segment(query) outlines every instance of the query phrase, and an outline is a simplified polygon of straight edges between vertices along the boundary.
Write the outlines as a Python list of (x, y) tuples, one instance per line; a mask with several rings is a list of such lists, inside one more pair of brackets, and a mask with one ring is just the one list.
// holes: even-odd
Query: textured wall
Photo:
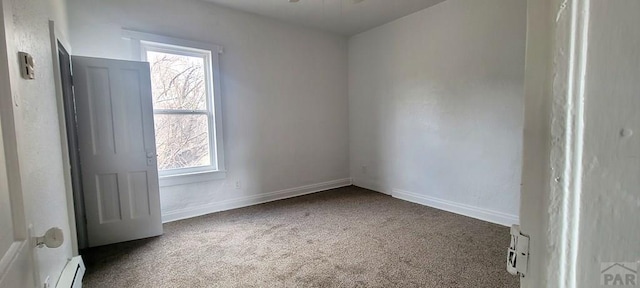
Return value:
[[(41, 1), (37, 0), (4, 0), (12, 5), (13, 23), (12, 30), (7, 33), (12, 50), (28, 52), (33, 56), (36, 64), (35, 80), (28, 81), (21, 78), (19, 70), (10, 71), (12, 89), (18, 105), (15, 110), (19, 160), (27, 222), (33, 225), (34, 234), (42, 235), (51, 227), (61, 227), (66, 238), (62, 247), (55, 249), (35, 249), (36, 267), (39, 271), (41, 282), (50, 275), (50, 283), (55, 284), (68, 258), (72, 256), (72, 250), (64, 180), (53, 69), (53, 63), (49, 32), (49, 19), (55, 20), (61, 32), (66, 34), (66, 1), (62, 0)], [(9, 55), (10, 60), (16, 59), (17, 55)]]
[(580, 198), (579, 243), (578, 258), (575, 264), (577, 269), (577, 287), (600, 287), (600, 262), (640, 262), (640, 256), (640, 176), (640, 92), (640, 19), (640, 2), (635, 0), (621, 0), (615, 1), (593, 0), (590, 7), (588, 48), (585, 87), (584, 130), (582, 168), (582, 189)]
[(356, 184), (411, 196), (421, 202), (437, 202), (443, 199), (450, 206), (478, 211), (502, 219), (502, 223), (518, 221), (523, 118), (523, 97), (526, 1), (500, 0), (474, 1), (450, 0), (350, 38), (349, 46), (349, 109), (351, 174)]
[(526, 82), (524, 165), (521, 214), (523, 232), (531, 236), (531, 241), (528, 276), (520, 279), (523, 287), (600, 287), (602, 262), (636, 262), (640, 261), (638, 213), (640, 206), (639, 180), (640, 148), (637, 132), (640, 127), (639, 98), (640, 53), (637, 48), (640, 43), (640, 2), (632, 0), (613, 1), (596, 0), (547, 1), (529, 1)]
[[(163, 214), (237, 198), (252, 196), (274, 191), (349, 177), (348, 164), (347, 38), (323, 32), (308, 29), (221, 7), (202, 1), (143, 0), (129, 1), (69, 0), (72, 47), (75, 55), (125, 59), (132, 59), (129, 42), (121, 39), (121, 29), (126, 28), (222, 45), (226, 51), (221, 56), (223, 110), (227, 176), (225, 180), (161, 188)], [(241, 188), (235, 187), (238, 180)]]

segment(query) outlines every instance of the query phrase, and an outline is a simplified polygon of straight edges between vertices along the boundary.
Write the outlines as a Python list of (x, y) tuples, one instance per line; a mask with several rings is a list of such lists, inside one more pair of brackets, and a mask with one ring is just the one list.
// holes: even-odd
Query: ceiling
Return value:
[(289, 3), (289, 0), (206, 0), (223, 6), (281, 20), (299, 25), (316, 28), (348, 36), (354, 35), (434, 5), (445, 0), (300, 0), (296, 3)]

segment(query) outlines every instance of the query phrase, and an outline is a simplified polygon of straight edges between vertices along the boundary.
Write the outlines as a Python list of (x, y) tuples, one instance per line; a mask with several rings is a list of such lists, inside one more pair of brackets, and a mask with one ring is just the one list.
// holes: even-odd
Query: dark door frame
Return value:
[(73, 88), (73, 80), (71, 62), (71, 57), (62, 43), (57, 40), (58, 54), (58, 58), (60, 66), (60, 73), (64, 110), (64, 118), (66, 126), (69, 158), (71, 170), (71, 184), (73, 192), (73, 198), (75, 214), (78, 249), (82, 249), (88, 247), (84, 200), (82, 191), (81, 168), (81, 164), (79, 155), (78, 144), (76, 113), (76, 109)]

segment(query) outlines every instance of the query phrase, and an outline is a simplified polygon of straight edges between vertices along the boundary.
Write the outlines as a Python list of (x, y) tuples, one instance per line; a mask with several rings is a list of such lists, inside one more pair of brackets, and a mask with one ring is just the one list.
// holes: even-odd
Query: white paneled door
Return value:
[[(10, 187), (9, 182), (8, 167), (13, 170), (16, 165), (8, 165), (6, 158), (4, 141), (3, 140), (6, 136), (0, 130), (0, 287), (34, 287), (33, 263), (30, 256), (31, 248), (27, 240), (27, 236), (24, 218), (24, 211), (22, 202), (21, 191), (18, 187)], [(15, 149), (9, 149), (9, 153), (13, 150), (15, 156)]]
[(163, 232), (161, 220), (157, 165), (150, 75), (148, 63), (72, 56), (73, 80), (74, 84), (83, 192), (87, 223), (88, 245), (92, 247), (161, 235)]

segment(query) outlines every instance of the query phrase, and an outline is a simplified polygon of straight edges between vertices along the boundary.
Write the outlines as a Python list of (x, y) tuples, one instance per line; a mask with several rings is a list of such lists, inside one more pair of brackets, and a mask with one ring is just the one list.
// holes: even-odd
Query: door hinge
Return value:
[(521, 277), (525, 277), (527, 270), (528, 266), (529, 250), (529, 236), (522, 234), (519, 225), (512, 225), (510, 234), (511, 236), (511, 241), (510, 245), (508, 249), (507, 268), (508, 272), (514, 275), (520, 275)]

